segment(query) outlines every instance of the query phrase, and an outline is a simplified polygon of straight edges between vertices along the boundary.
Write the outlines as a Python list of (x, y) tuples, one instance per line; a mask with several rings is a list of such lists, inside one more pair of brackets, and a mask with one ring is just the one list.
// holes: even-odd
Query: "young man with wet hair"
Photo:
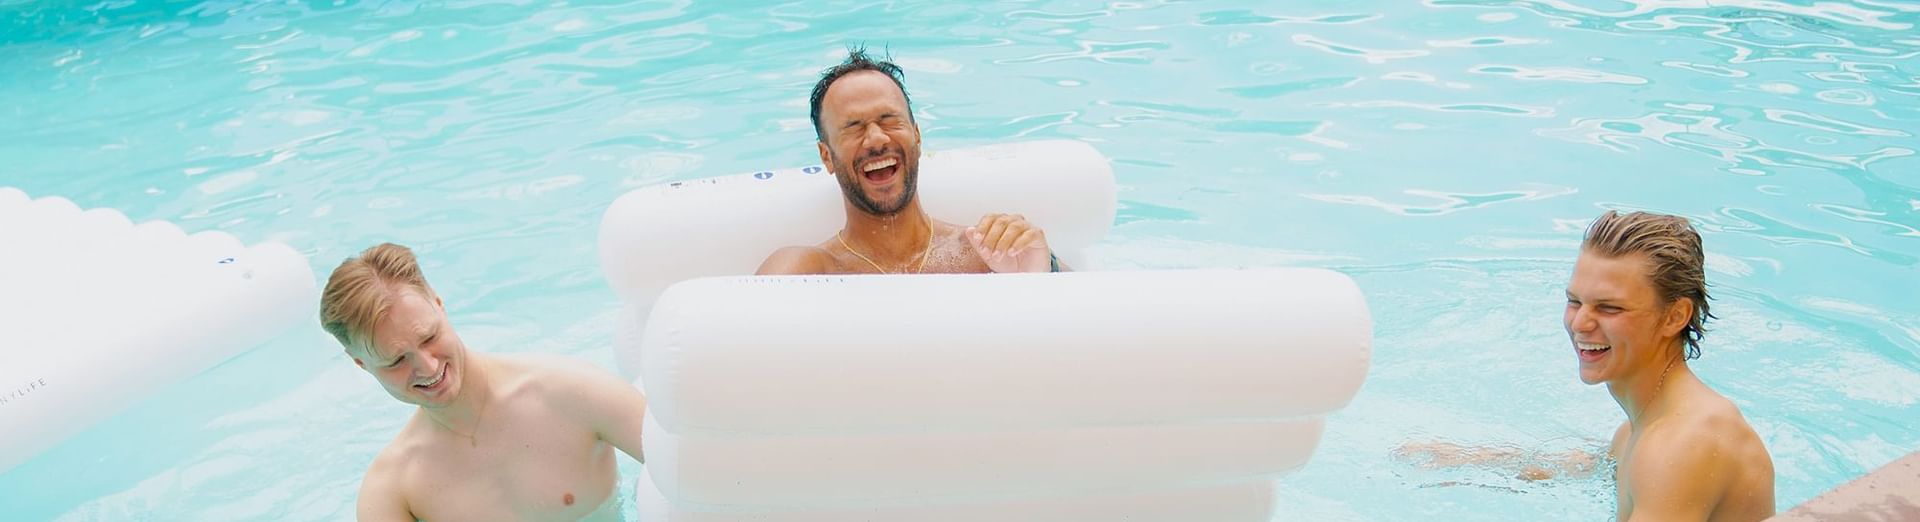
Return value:
[(1641, 212), (1625, 214), (1609, 211), (1590, 224), (1568, 285), (1563, 320), (1582, 383), (1604, 385), (1628, 418), (1615, 432), (1604, 459), (1580, 450), (1558, 453), (1531, 452), (1511, 447), (1473, 447), (1444, 442), (1405, 444), (1396, 453), (1428, 467), (1487, 466), (1516, 470), (1521, 479), (1536, 480), (1610, 472), (1614, 480), (1619, 521), (1758, 521), (1774, 515), (1774, 470), (1767, 449), (1735, 405), (1702, 382), (1687, 363), (1699, 357), (1706, 321), (1712, 318), (1705, 278), (1705, 258), (1699, 233), (1682, 217)]
[(1566, 291), (1564, 322), (1584, 384), (1604, 384), (1628, 418), (1614, 433), (1608, 454), (1616, 464), (1617, 519), (1637, 522), (1662, 520), (1758, 521), (1775, 514), (1774, 471), (1767, 449), (1736, 406), (1697, 378), (1687, 362), (1698, 357), (1710, 314), (1701, 237), (1683, 217), (1640, 212), (1621, 214), (1609, 210), (1590, 225)]

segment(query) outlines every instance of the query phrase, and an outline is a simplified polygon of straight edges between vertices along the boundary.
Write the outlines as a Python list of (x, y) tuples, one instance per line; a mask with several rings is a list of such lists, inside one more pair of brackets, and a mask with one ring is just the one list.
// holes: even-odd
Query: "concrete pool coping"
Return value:
[(1907, 455), (1861, 477), (1820, 495), (1769, 520), (1774, 522), (1839, 521), (1843, 522), (1920, 521), (1920, 451)]

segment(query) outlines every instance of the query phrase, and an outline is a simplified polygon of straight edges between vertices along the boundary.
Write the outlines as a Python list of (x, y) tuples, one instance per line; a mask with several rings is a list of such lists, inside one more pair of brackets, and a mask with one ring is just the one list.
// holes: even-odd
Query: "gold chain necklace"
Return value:
[(475, 416), (475, 422), (471, 432), (467, 433), (462, 433), (449, 425), (429, 415), (429, 419), (444, 429), (457, 435), (467, 437), (470, 442), (470, 447), (477, 448), (477, 439), (476, 435), (485, 411), (491, 401), (482, 401)]
[[(1672, 366), (1678, 359), (1671, 359), (1664, 369), (1660, 378), (1656, 385), (1656, 389), (1654, 393), (1653, 399), (1657, 399), (1658, 395), (1663, 388), (1665, 379)], [(1648, 403), (1650, 406), (1653, 400), (1651, 398)]]
[[(845, 240), (845, 230), (844, 227), (836, 237), (841, 246), (883, 274), (892, 274), (872, 260), (851, 247)], [(922, 273), (929, 258), (933, 239), (933, 228), (929, 218), (926, 224), (929, 228), (927, 244), (921, 256), (921, 260), (913, 273)]]

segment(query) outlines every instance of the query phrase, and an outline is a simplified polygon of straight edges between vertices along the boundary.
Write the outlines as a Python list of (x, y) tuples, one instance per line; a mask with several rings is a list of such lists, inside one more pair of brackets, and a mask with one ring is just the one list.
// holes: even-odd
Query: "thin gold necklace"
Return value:
[(1653, 396), (1649, 401), (1649, 407), (1653, 400), (1657, 398), (1664, 385), (1664, 381), (1673, 365), (1678, 359), (1670, 359), (1669, 363), (1665, 367), (1659, 380), (1656, 385), (1656, 389)]
[[(841, 246), (883, 274), (892, 274), (872, 260), (851, 247), (845, 240), (845, 230), (844, 227), (836, 237)], [(920, 261), (913, 273), (922, 273), (929, 258), (933, 239), (933, 228), (929, 218), (927, 222), (929, 229), (926, 247), (923, 251)]]
[(480, 403), (475, 416), (475, 422), (471, 432), (467, 433), (462, 433), (449, 425), (435, 418), (431, 415), (428, 415), (429, 419), (444, 429), (457, 435), (467, 437), (470, 442), (470, 447), (477, 448), (477, 432), (486, 410), (491, 401), (482, 396)]

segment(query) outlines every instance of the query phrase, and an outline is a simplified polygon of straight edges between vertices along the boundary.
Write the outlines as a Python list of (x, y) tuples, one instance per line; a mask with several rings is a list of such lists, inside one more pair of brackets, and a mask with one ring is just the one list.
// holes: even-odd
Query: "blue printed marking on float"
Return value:
[(217, 262), (217, 264), (230, 264), (236, 262), (236, 259), (232, 257), (228, 257), (222, 259)]
[(763, 171), (761, 172), (757, 172), (753, 174), (753, 177), (757, 179), (764, 180), (770, 179), (775, 173), (768, 171)]
[(823, 170), (823, 167), (819, 166), (810, 166), (802, 169), (803, 173), (810, 175), (817, 174)]

